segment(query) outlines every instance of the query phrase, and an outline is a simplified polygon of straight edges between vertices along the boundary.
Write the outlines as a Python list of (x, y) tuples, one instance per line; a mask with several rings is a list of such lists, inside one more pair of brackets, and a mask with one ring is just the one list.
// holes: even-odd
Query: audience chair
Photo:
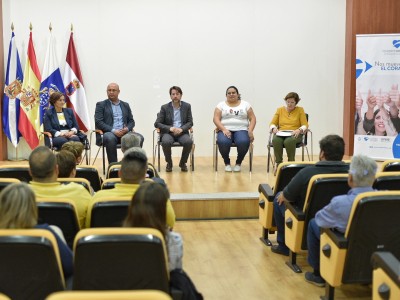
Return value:
[(121, 178), (110, 178), (108, 179), (107, 179), (103, 181), (101, 189), (112, 189), (114, 188), (116, 183), (121, 183)]
[(372, 254), (376, 251), (388, 251), (398, 258), (400, 257), (400, 225), (399, 221), (400, 201), (400, 191), (376, 191), (359, 194), (353, 203), (346, 231), (343, 235), (335, 230), (327, 229), (322, 229), (320, 243), (321, 247), (320, 266), (320, 271), (321, 275), (326, 281), (325, 294), (324, 299), (334, 299), (334, 288), (338, 287), (342, 284), (370, 284), (372, 280), (372, 265), (370, 262)]
[(96, 192), (101, 189), (102, 180), (101, 180), (98, 169), (94, 166), (80, 165), (76, 167), (76, 178), (83, 178), (87, 179), (90, 183), (91, 186), (95, 192)]
[(83, 300), (81, 299), (90, 300), (173, 300), (167, 293), (161, 291), (153, 290), (120, 291), (69, 291), (57, 292), (50, 295), (46, 300)]
[[(161, 149), (161, 138), (162, 134), (160, 133), (160, 129), (156, 128), (153, 132), (153, 167), (155, 164), (155, 160), (157, 156), (157, 167), (159, 173), (160, 171), (160, 167), (161, 153), (160, 155)], [(194, 141), (193, 128), (189, 128), (189, 134), (193, 142), (191, 151), (189, 157), (189, 163), (191, 171), (194, 171), (194, 157), (195, 145)], [(174, 142), (171, 147), (182, 147), (181, 143), (175, 142)]]
[(0, 192), (6, 187), (11, 184), (14, 183), (20, 183), (20, 180), (19, 180), (15, 178), (0, 178)]
[(67, 178), (58, 178), (57, 181), (60, 182), (62, 183), (60, 184), (68, 184), (72, 182), (82, 185), (87, 190), (92, 194), (93, 193), (92, 188), (89, 181), (88, 180), (84, 178), (80, 178), (74, 177), (75, 178), (69, 177)]
[(65, 290), (65, 286), (60, 257), (56, 239), (50, 231), (41, 229), (0, 229), (0, 292), (6, 295), (13, 300), (38, 299), (43, 299), (53, 292)]
[(0, 294), (0, 300), (12, 300), (10, 298), (5, 295), (1, 293)]
[(79, 232), (80, 228), (77, 210), (75, 204), (73, 200), (63, 199), (58, 199), (38, 198), (37, 203), (39, 215), (38, 224), (46, 223), (52, 225), (58, 226), (62, 231), (64, 235), (66, 241), (69, 247), (72, 248), (75, 236)]
[[(119, 172), (121, 168), (121, 163), (117, 163), (109, 167), (106, 178), (108, 179), (115, 178), (119, 178)], [(160, 177), (156, 169), (153, 164), (149, 163), (148, 162), (147, 177), (147, 178), (151, 178), (155, 177), (160, 178)]]
[[(217, 142), (217, 134), (219, 130), (218, 129), (214, 129), (213, 140), (213, 167), (216, 173), (218, 170), (218, 158), (220, 154), (219, 153), (219, 148)], [(248, 152), (249, 156), (249, 171), (252, 172), (253, 156), (253, 149), (254, 147), (253, 142), (251, 142), (249, 148)], [(231, 148), (236, 147), (237, 147), (235, 143), (232, 143)]]
[(167, 253), (163, 236), (159, 231), (151, 228), (92, 228), (81, 230), (76, 237), (74, 245), (74, 267), (73, 290), (139, 290), (143, 289), (160, 290), (169, 294), (169, 277)]
[(86, 220), (86, 227), (121, 227), (124, 219), (126, 218), (131, 200), (132, 197), (104, 197), (90, 203), (88, 208)]
[(396, 171), (396, 172), (400, 171), (400, 159), (391, 159), (383, 162), (381, 166), (381, 171), (384, 172), (392, 172)]
[(286, 207), (285, 216), (285, 243), (290, 251), (290, 256), (287, 264), (294, 272), (299, 273), (303, 272), (297, 264), (296, 260), (298, 251), (307, 250), (307, 230), (309, 221), (314, 218), (316, 213), (324, 207), (329, 204), (332, 198), (338, 195), (347, 194), (350, 188), (348, 185), (348, 174), (320, 174), (312, 177), (309, 182), (304, 207), (300, 208), (289, 202), (285, 203)]
[[(304, 161), (304, 152), (306, 149), (308, 160), (311, 161), (313, 160), (313, 144), (312, 131), (309, 129), (307, 129), (304, 134), (301, 142), (296, 144), (296, 148), (301, 148), (302, 150), (302, 161)], [(267, 161), (267, 172), (269, 172), (270, 168), (270, 164), (275, 165), (275, 160), (274, 155), (271, 154), (271, 148), (273, 148), (272, 140), (274, 135), (271, 131), (269, 134), (267, 149), (268, 150)], [(308, 140), (310, 134), (311, 142), (311, 159), (310, 157), (308, 149)], [(307, 120), (308, 122), (309, 117), (306, 113)]]
[(382, 300), (380, 299), (391, 300), (400, 299), (400, 261), (390, 252), (383, 251), (381, 252), (374, 252), (371, 259), (373, 268), (373, 292), (372, 299), (375, 300)]
[(282, 191), (288, 184), (295, 175), (302, 169), (307, 166), (314, 165), (314, 162), (285, 162), (280, 164), (277, 171), (277, 175), (274, 188), (267, 184), (260, 184), (258, 188), (259, 194), (259, 222), (262, 226), (262, 235), (259, 239), (268, 246), (271, 246), (272, 244), (268, 237), (268, 233), (273, 233), (276, 231), (276, 227), (274, 223), (273, 210), (273, 202), (275, 197), (277, 193)]
[(373, 184), (373, 188), (379, 190), (400, 190), (400, 172), (377, 172), (375, 180)]
[[(45, 146), (49, 147), (53, 152), (57, 152), (61, 150), (57, 147), (53, 145), (53, 138), (51, 133), (49, 132), (42, 132), (42, 134), (44, 137), (44, 142)], [(86, 160), (86, 164), (89, 165), (90, 163), (90, 143), (88, 139), (86, 137), (86, 140), (81, 143), (84, 145), (84, 153), (81, 164), (84, 160), (85, 159)], [(86, 134), (85, 132), (81, 130), (82, 133)]]
[(32, 179), (32, 178), (29, 172), (29, 165), (27, 164), (23, 164), (19, 165), (15, 164), (12, 164), (8, 165), (1, 165), (0, 168), (0, 178), (15, 178), (23, 182), (25, 182), (29, 183)]

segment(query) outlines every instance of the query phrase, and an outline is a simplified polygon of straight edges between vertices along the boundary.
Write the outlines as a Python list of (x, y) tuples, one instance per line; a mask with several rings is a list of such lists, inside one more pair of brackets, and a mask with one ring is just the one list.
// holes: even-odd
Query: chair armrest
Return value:
[(286, 209), (290, 210), (291, 213), (295, 216), (298, 221), (304, 221), (305, 219), (305, 212), (301, 209), (293, 205), (293, 203), (288, 201), (285, 201), (285, 203)]
[(348, 241), (344, 234), (330, 228), (321, 228), (321, 233), (326, 233), (335, 245), (340, 249), (347, 249), (348, 247)]
[(396, 283), (399, 288), (400, 286), (400, 261), (390, 252), (382, 251), (384, 252), (375, 252), (372, 254), (371, 261), (373, 268), (374, 269), (381, 268), (387, 275), (392, 281)]
[(52, 138), (52, 134), (49, 132), (45, 131), (41, 133), (47, 136), (47, 137), (51, 139)]
[(272, 189), (269, 184), (259, 184), (258, 191), (264, 195), (266, 199), (268, 199), (269, 202), (273, 202), (275, 196)]

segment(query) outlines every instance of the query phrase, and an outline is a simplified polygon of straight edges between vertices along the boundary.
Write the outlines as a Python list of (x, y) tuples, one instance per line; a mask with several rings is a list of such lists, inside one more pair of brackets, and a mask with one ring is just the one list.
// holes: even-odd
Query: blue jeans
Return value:
[(217, 142), (220, 153), (224, 161), (224, 165), (230, 165), (230, 160), (229, 156), (231, 147), (234, 142), (236, 144), (238, 155), (236, 160), (236, 164), (239, 165), (241, 164), (249, 148), (250, 144), (250, 139), (247, 130), (242, 130), (240, 131), (231, 131), (231, 139), (225, 136), (222, 131), (219, 131), (217, 135)]
[(307, 238), (308, 255), (307, 260), (310, 265), (314, 270), (319, 272), (320, 268), (320, 228), (316, 223), (314, 218), (312, 219), (311, 219), (308, 225)]
[(280, 206), (277, 201), (277, 200), (279, 196), (282, 192), (280, 192), (275, 195), (273, 206), (274, 204), (274, 218), (277, 229), (277, 241), (279, 245), (283, 249), (287, 249), (289, 252), (289, 248), (286, 246), (285, 241), (285, 222), (284, 217), (286, 208), (284, 203), (283, 202)]

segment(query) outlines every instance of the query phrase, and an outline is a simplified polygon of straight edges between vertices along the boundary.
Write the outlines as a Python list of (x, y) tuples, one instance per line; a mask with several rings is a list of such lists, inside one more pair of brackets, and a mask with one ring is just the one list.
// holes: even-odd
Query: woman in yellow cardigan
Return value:
[(300, 100), (298, 93), (290, 92), (285, 97), (286, 106), (283, 106), (277, 109), (270, 124), (270, 132), (274, 134), (272, 141), (276, 163), (276, 168), (283, 160), (283, 149), (285, 146), (288, 159), (288, 161), (294, 161), (295, 159), (296, 144), (302, 141), (302, 136), (308, 127), (306, 115), (303, 108), (296, 106)]

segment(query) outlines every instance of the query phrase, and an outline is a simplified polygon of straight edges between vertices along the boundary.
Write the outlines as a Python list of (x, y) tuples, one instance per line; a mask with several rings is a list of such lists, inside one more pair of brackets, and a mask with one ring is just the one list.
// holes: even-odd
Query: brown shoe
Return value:
[(166, 172), (172, 172), (172, 165), (173, 167), (172, 163), (167, 163), (166, 170)]
[(184, 163), (179, 165), (181, 169), (182, 172), (188, 172), (188, 168), (186, 164), (187, 163)]

